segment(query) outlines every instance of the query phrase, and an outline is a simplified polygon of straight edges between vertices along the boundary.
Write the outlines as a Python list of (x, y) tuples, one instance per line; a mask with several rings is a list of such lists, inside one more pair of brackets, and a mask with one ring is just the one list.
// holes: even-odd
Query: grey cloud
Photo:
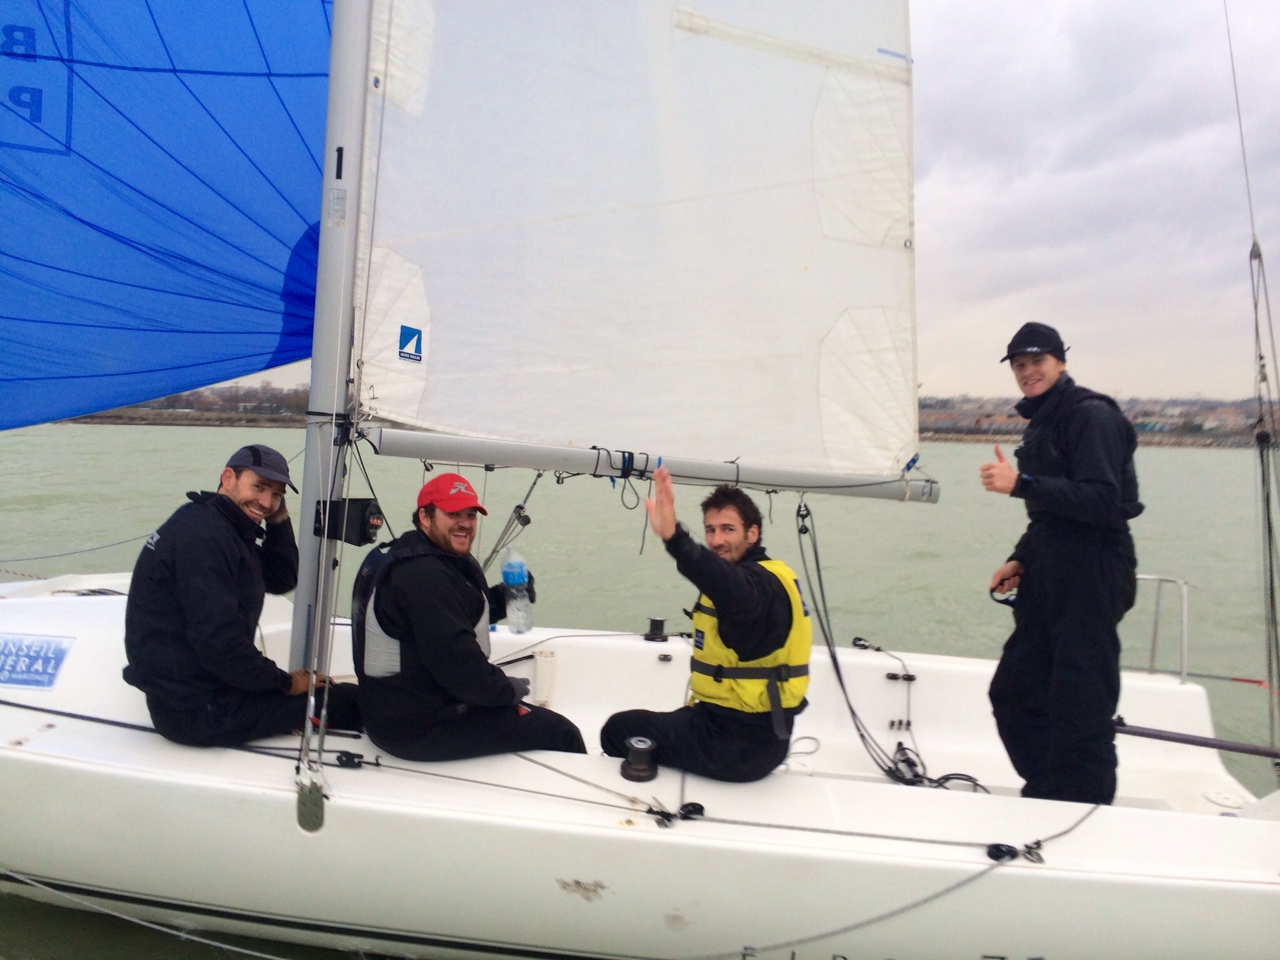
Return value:
[[(912, 4), (916, 121), (916, 208), (921, 370), (926, 392), (980, 392), (991, 379), (987, 343), (1005, 340), (1011, 325), (1029, 319), (1073, 325), (1083, 346), (1109, 358), (1095, 368), (1130, 395), (1146, 392), (1245, 394), (1251, 389), (1248, 269), (1249, 225), (1221, 7), (1215, 3), (983, 2), (964, 4), (919, 0)], [(1275, 48), (1280, 28), (1272, 2), (1236, 0), (1232, 13), (1260, 237), (1265, 245), (1280, 224), (1280, 135)], [(1165, 363), (1136, 363), (1125, 351), (1149, 352), (1158, 340)]]

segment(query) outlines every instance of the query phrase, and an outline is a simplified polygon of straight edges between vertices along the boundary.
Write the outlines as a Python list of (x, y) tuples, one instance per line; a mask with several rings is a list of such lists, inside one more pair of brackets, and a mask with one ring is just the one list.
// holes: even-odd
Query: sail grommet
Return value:
[(620, 770), (623, 778), (635, 782), (646, 782), (656, 778), (658, 770), (652, 756), (655, 745), (654, 741), (645, 737), (635, 736), (628, 738), (625, 742), (628, 749), (628, 757), (621, 762)]

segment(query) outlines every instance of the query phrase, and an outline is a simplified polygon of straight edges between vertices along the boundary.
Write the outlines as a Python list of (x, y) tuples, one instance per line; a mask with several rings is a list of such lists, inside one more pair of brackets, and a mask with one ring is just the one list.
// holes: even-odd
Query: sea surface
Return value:
[[(987, 584), (1026, 524), (1021, 502), (982, 491), (978, 466), (993, 457), (989, 445), (926, 443), (917, 470), (942, 482), (941, 502), (933, 506), (810, 495), (807, 499), (829, 609), (838, 643), (859, 635), (889, 649), (996, 658), (1011, 627), (1009, 611), (988, 599)], [(0, 433), (0, 580), (131, 569), (143, 539), (196, 489), (212, 489), (229, 454), (247, 442), (274, 445), (301, 471), (302, 430), (54, 424)], [(1167, 575), (1191, 582), (1190, 670), (1231, 677), (1262, 678), (1265, 665), (1257, 461), (1249, 449), (1142, 448), (1136, 458), (1146, 512), (1132, 524), (1142, 573)], [(559, 483), (550, 475), (541, 477), (526, 504), (532, 520), (518, 543), (537, 580), (539, 624), (644, 631), (650, 617), (664, 617), (678, 630), (694, 594), (655, 539), (644, 532), (644, 487), (579, 476)], [(215, 958), (235, 955), (111, 918), (0, 895), (0, 960), (67, 960), (85, 958)], [(354, 464), (348, 496), (378, 496), (394, 533), (404, 531), (425, 473), (419, 461), (385, 460), (365, 451), (369, 483)], [(1266, 743), (1268, 694), (1255, 684), (1206, 680), (1219, 737)], [(483, 559), (512, 507), (524, 498), (535, 476), (531, 471), (467, 471), (490, 510), (476, 553)], [(757, 496), (767, 520), (762, 539), (771, 553), (802, 570), (796, 527), (797, 495)], [(1146, 669), (1151, 648), (1154, 588), (1146, 583), (1122, 627), (1126, 667)], [(1177, 669), (1179, 617), (1175, 590), (1165, 589), (1157, 667)], [(1268, 761), (1228, 755), (1227, 766), (1256, 795), (1276, 789)], [(343, 954), (271, 942), (218, 938), (244, 948), (278, 957), (335, 958)], [(697, 530), (699, 490), (677, 487), (677, 512)], [(342, 559), (346, 584), (365, 550), (348, 547)], [(119, 829), (121, 825), (96, 823), (87, 797), (85, 829)], [(619, 677), (619, 705), (626, 705), (625, 679)]]

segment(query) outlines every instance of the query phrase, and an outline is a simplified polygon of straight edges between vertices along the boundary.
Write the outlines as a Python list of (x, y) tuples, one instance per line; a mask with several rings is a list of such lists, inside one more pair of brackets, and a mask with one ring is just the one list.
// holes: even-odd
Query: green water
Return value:
[[(985, 587), (1026, 523), (1021, 502), (983, 492), (977, 480), (979, 465), (992, 457), (989, 446), (925, 443), (919, 468), (942, 482), (942, 502), (931, 506), (810, 496), (831, 617), (840, 642), (859, 635), (892, 649), (996, 658), (1011, 626), (1008, 611), (990, 601)], [(179, 427), (126, 427), (67, 424), (0, 432), (0, 579), (131, 569), (142, 539), (184, 501), (184, 491), (212, 488), (229, 453), (246, 442), (267, 443), (291, 458), (302, 450), (303, 432)], [(1143, 448), (1137, 458), (1145, 512), (1133, 525), (1142, 571), (1191, 581), (1191, 670), (1244, 677), (1263, 675), (1262, 590), (1254, 455), (1248, 450)], [(693, 596), (655, 539), (642, 543), (644, 510), (635, 508), (636, 492), (599, 479), (575, 478), (559, 486), (550, 476), (542, 478), (527, 505), (533, 521), (518, 542), (539, 584), (536, 617), (541, 624), (642, 631), (652, 616), (680, 625)], [(0, 896), (0, 956), (10, 960), (97, 957), (211, 957), (229, 954), (100, 917)], [(1267, 694), (1254, 685), (1208, 682), (1219, 737), (1256, 742), (1267, 739)], [(383, 460), (365, 452), (374, 487), (395, 532), (403, 531), (424, 474), (420, 462)], [(511, 506), (523, 497), (534, 475), (526, 471), (468, 471), (492, 513), (476, 551), (482, 558)], [(771, 553), (800, 568), (795, 519), (796, 495), (758, 497), (767, 517), (763, 540)], [(1138, 604), (1121, 625), (1127, 666), (1146, 667), (1152, 627), (1152, 587), (1143, 585)], [(1267, 761), (1228, 756), (1227, 765), (1255, 794), (1275, 789)], [(1168, 596), (1161, 624), (1160, 667), (1177, 667), (1178, 609)], [(279, 957), (334, 957), (338, 954), (279, 944), (236, 941)], [(696, 522), (698, 490), (677, 489), (677, 512)], [(363, 551), (347, 548), (342, 565), (347, 583)], [(363, 479), (353, 479), (349, 495), (368, 495)], [(625, 678), (617, 678), (619, 704), (626, 702)], [(90, 552), (79, 551), (124, 540), (129, 542)]]

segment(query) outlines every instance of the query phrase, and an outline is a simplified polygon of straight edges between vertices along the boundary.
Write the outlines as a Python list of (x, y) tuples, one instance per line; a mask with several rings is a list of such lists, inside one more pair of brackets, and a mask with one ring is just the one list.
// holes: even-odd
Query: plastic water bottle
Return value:
[(528, 592), (528, 569), (523, 557), (512, 547), (508, 547), (501, 568), (506, 604), (506, 621), (511, 632), (518, 634), (526, 632), (533, 626), (532, 604)]

